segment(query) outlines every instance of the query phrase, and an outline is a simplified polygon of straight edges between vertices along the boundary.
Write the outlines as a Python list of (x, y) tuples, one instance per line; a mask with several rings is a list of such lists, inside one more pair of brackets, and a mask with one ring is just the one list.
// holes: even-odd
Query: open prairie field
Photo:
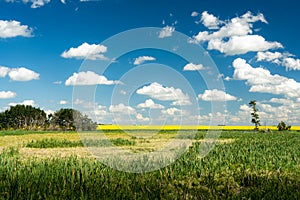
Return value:
[[(201, 145), (206, 136), (207, 132), (200, 129), (192, 134), (189, 130), (185, 130), (186, 135), (178, 137), (177, 130), (165, 130), (154, 132), (139, 129), (124, 132), (120, 130), (109, 130), (103, 131), (110, 144), (101, 139), (96, 141), (83, 139), (81, 134), (64, 132), (34, 132), (14, 131), (0, 132), (0, 199), (300, 199), (300, 132), (294, 131), (280, 132), (276, 131), (265, 133), (250, 131), (234, 131), (224, 130), (216, 140), (216, 146), (204, 157), (199, 156)], [(95, 158), (85, 145), (90, 146), (102, 146), (107, 150), (112, 143), (115, 147), (125, 149), (133, 153), (152, 152), (162, 147), (171, 140), (185, 141), (190, 140), (190, 144), (179, 158), (167, 166), (154, 171), (141, 173), (132, 173), (120, 171), (105, 165)], [(85, 134), (96, 135), (101, 132), (94, 132)], [(143, 159), (151, 161), (145, 155)], [(122, 162), (129, 162), (123, 159)]]

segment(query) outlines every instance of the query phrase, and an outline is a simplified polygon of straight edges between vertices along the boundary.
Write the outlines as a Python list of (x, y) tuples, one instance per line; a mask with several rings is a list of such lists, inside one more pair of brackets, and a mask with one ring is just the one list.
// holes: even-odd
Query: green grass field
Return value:
[(204, 159), (199, 157), (199, 149), (207, 131), (199, 131), (191, 138), (190, 132), (186, 130), (186, 137), (176, 138), (176, 131), (163, 130), (152, 136), (149, 132), (140, 130), (125, 132), (118, 130), (105, 131), (106, 136), (114, 145), (132, 152), (150, 152), (158, 149), (172, 139), (186, 140), (191, 139), (192, 143), (179, 159), (168, 166), (155, 171), (144, 173), (131, 173), (119, 171), (106, 166), (93, 157), (83, 144), (87, 144), (91, 146), (106, 145), (105, 140), (89, 141), (80, 141), (80, 136), (76, 133), (34, 132), (14, 131), (0, 132), (0, 199), (300, 199), (300, 133), (295, 131), (263, 133), (250, 131), (223, 131), (218, 139), (215, 146)]

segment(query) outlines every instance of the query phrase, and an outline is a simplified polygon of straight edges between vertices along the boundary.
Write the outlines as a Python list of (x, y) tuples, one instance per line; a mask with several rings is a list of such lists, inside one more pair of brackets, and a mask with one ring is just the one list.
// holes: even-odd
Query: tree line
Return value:
[(0, 113), (0, 130), (61, 130), (65, 131), (86, 130), (96, 130), (97, 124), (90, 119), (87, 115), (84, 115), (78, 111), (74, 109), (68, 108), (63, 108), (59, 110), (52, 114), (47, 115), (45, 111), (39, 108), (34, 107), (30, 105), (17, 105), (13, 106), (10, 106), (10, 108)]

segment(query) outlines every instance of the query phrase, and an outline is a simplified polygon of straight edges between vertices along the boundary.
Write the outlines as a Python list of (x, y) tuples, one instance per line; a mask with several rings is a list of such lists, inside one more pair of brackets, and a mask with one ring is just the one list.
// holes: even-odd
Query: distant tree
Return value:
[(249, 104), (252, 109), (251, 115), (252, 117), (251, 121), (255, 126), (254, 130), (259, 130), (259, 128), (257, 128), (261, 125), (260, 122), (259, 116), (257, 112), (258, 112), (258, 109), (256, 107), (256, 102), (255, 100), (251, 100), (249, 103)]
[(54, 126), (59, 126), (59, 128), (65, 131), (66, 130), (73, 130), (77, 129), (75, 127), (73, 115), (73, 109), (70, 109), (64, 108), (57, 111), (53, 114), (52, 119), (51, 121)]
[(292, 129), (291, 128), (290, 124), (288, 127), (284, 121), (282, 121), (278, 124), (277, 129), (278, 127), (278, 131), (284, 131)]
[(63, 108), (55, 112), (51, 117), (51, 124), (54, 126), (60, 126), (58, 127), (65, 131), (68, 130), (74, 131), (75, 130), (95, 130), (96, 128), (96, 123), (95, 123), (90, 119), (89, 119), (87, 115), (82, 115), (79, 111), (69, 108)]
[(39, 108), (34, 107), (29, 105), (26, 106), (24, 105), (11, 106), (11, 107), (0, 114), (0, 130), (17, 129), (23, 129), (27, 130), (38, 129), (61, 129), (65, 131), (68, 130), (74, 131), (75, 130), (96, 130), (97, 124), (92, 121), (87, 115), (82, 115), (79, 111), (72, 109), (68, 108), (64, 108), (57, 111), (53, 114), (49, 114), (48, 117), (45, 112)]
[(28, 105), (15, 105), (17, 106), (12, 106), (7, 110), (0, 114), (0, 125), (1, 129), (25, 129), (27, 130), (44, 128), (45, 124), (46, 117), (46, 113), (42, 110), (40, 108), (36, 108), (32, 106)]
[(0, 130), (8, 129), (7, 128), (7, 124), (6, 117), (4, 113), (0, 113)]

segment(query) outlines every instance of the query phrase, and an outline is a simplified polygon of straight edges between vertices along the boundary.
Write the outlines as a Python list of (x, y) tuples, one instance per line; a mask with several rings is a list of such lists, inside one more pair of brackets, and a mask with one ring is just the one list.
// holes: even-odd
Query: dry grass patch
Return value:
[(31, 157), (43, 158), (62, 157), (74, 156), (83, 157), (92, 157), (92, 155), (88, 150), (87, 148), (83, 147), (77, 147), (73, 148), (21, 148), (20, 150), (20, 154), (21, 156), (26, 158)]

